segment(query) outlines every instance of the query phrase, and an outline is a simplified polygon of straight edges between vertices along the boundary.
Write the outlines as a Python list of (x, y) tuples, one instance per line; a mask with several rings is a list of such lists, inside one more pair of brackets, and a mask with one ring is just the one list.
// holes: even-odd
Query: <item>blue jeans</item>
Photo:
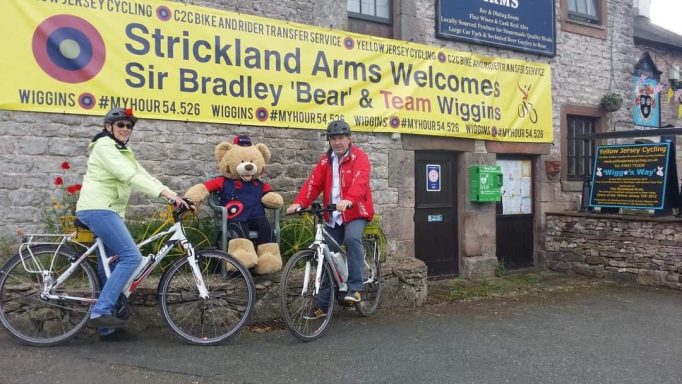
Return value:
[(91, 318), (107, 315), (113, 315), (120, 294), (128, 280), (141, 261), (142, 256), (121, 217), (115, 212), (107, 210), (86, 210), (77, 212), (77, 218), (90, 228), (104, 243), (109, 256), (118, 255), (116, 266), (102, 288), (100, 294), (91, 314)]
[[(367, 222), (365, 219), (358, 219), (333, 227), (325, 226), (325, 230), (340, 244), (345, 244), (348, 268), (348, 276), (347, 281), (348, 291), (361, 291), (363, 283), (364, 257), (363, 235)], [(319, 305), (325, 312), (329, 305), (329, 285), (324, 279), (320, 290)], [(331, 244), (329, 244), (331, 251), (338, 252), (339, 250)]]

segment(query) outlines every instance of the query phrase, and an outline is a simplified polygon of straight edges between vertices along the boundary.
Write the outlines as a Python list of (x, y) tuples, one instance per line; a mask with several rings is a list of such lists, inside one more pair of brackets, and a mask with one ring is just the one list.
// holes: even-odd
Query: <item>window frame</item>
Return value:
[(568, 2), (571, 0), (561, 0), (561, 27), (563, 31), (599, 38), (605, 40), (607, 37), (607, 25), (608, 19), (607, 4), (607, 0), (596, 0), (598, 20), (597, 22), (591, 22), (579, 20), (571, 17), (568, 8)]
[[(599, 108), (579, 105), (569, 105), (562, 106), (561, 117), (561, 157), (563, 165), (561, 169), (562, 190), (567, 191), (581, 191), (583, 180), (579, 180), (574, 178), (569, 179), (568, 175), (569, 153), (568, 143), (569, 123), (569, 117), (574, 116), (587, 118), (594, 120), (594, 133), (605, 132), (606, 117), (605, 112)], [(596, 139), (592, 141), (592, 160), (594, 160), (594, 148), (601, 142)]]
[(569, 9), (567, 10), (569, 19), (585, 22), (591, 24), (601, 24), (599, 12), (600, 9), (599, 4), (599, 0), (568, 0), (571, 1), (582, 1), (585, 3), (593, 1), (595, 2), (594, 7), (595, 5), (595, 15), (591, 15), (586, 13), (573, 12)]
[[(387, 0), (388, 6), (388, 18), (381, 17), (362, 13), (362, 0), (359, 0), (360, 9), (360, 13), (348, 11), (348, 17), (356, 19), (360, 19), (383, 24), (392, 25), (393, 23), (393, 0)], [(373, 0), (374, 10), (376, 14), (376, 6), (377, 0)]]

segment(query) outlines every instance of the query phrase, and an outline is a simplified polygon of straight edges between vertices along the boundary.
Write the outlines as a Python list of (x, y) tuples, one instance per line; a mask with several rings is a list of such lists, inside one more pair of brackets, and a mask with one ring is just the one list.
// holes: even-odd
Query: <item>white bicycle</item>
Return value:
[[(316, 203), (305, 209), (299, 209), (296, 214), (309, 214), (315, 217), (316, 230), (314, 240), (307, 249), (298, 252), (291, 257), (283, 269), (281, 283), (281, 294), (283, 317), (288, 328), (294, 336), (303, 341), (311, 341), (320, 337), (328, 327), (331, 321), (336, 297), (338, 293), (347, 291), (346, 281), (348, 272), (345, 251), (324, 228), (323, 212), (332, 212), (336, 210), (334, 203), (325, 208)], [(376, 313), (379, 307), (383, 282), (381, 274), (381, 264), (377, 239), (372, 236), (365, 236), (363, 240), (365, 251), (363, 277), (363, 285), (360, 291), (363, 300), (354, 304), (344, 303), (343, 295), (339, 295), (339, 305), (352, 306), (363, 316), (371, 316)], [(310, 314), (322, 303), (327, 304), (326, 312), (317, 317)], [(339, 253), (332, 252), (329, 245), (339, 249)]]
[[(79, 242), (75, 234), (27, 234), (16, 255), (9, 259), (0, 271), (0, 321), (8, 334), (21, 343), (36, 346), (52, 346), (66, 341), (73, 337), (85, 326), (100, 289), (98, 277), (87, 258), (97, 251), (108, 277), (110, 272), (109, 264), (116, 258), (107, 256), (102, 241), (97, 238), (91, 246)], [(168, 235), (166, 242), (157, 253), (145, 256), (121, 293), (127, 298), (176, 245), (181, 245), (185, 255), (172, 263), (163, 273), (158, 286), (158, 296), (161, 313), (170, 330), (185, 342), (198, 345), (211, 345), (221, 343), (236, 335), (249, 319), (255, 302), (255, 286), (249, 271), (230, 255), (220, 250), (195, 250), (185, 235), (181, 217), (186, 210), (173, 211), (172, 202), (168, 202), (167, 221), (170, 227), (140, 242), (138, 248)], [(225, 273), (223, 265), (229, 265), (230, 272)]]

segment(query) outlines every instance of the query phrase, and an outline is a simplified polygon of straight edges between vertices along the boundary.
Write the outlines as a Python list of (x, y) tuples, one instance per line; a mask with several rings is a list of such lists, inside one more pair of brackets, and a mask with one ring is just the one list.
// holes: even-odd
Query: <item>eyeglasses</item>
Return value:
[(124, 128), (124, 127), (131, 130), (133, 129), (133, 124), (128, 122), (129, 123), (122, 122), (118, 121), (120, 122), (116, 122), (115, 125), (118, 128)]

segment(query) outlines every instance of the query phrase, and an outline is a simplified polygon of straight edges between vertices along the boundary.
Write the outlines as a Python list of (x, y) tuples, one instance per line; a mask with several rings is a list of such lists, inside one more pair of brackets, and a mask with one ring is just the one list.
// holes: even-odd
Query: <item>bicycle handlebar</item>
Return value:
[[(176, 221), (185, 213), (189, 211), (195, 212), (196, 208), (196, 204), (191, 200), (187, 198), (182, 198), (187, 204), (189, 208), (185, 208), (185, 206), (180, 206), (180, 207), (173, 210), (173, 214)], [(167, 204), (175, 206), (176, 202), (176, 200), (172, 198), (168, 198), (167, 200)]]
[[(309, 213), (317, 216), (321, 216), (325, 212), (333, 212), (337, 210), (336, 204), (330, 204), (325, 207), (318, 203), (313, 203), (307, 208), (298, 208), (292, 214), (287, 213), (286, 215), (300, 214)], [(351, 208), (354, 206), (350, 203), (346, 208)]]

